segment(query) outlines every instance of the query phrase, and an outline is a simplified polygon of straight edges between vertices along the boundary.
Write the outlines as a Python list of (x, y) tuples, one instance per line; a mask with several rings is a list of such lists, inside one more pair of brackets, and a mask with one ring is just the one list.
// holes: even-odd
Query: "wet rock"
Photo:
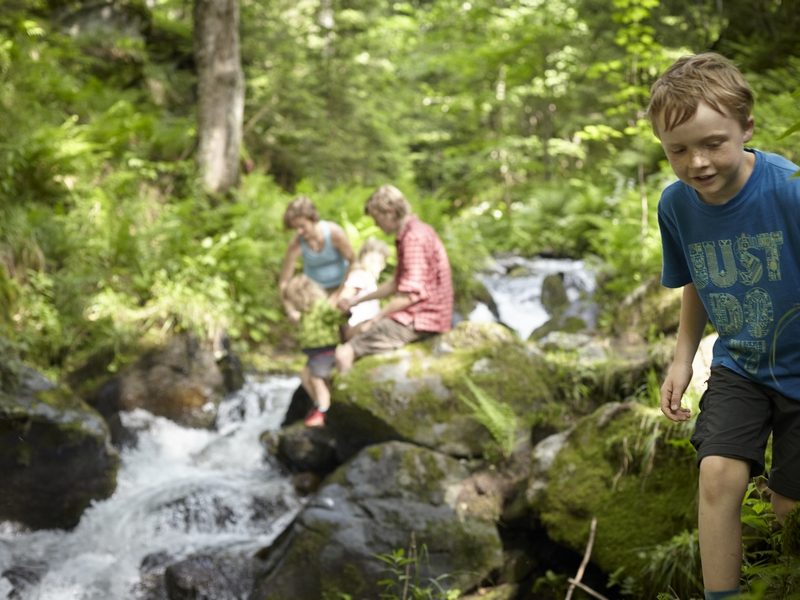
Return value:
[(214, 425), (217, 406), (226, 392), (224, 376), (211, 349), (190, 334), (173, 337), (166, 345), (147, 351), (136, 363), (125, 369), (117, 376), (106, 381), (88, 397), (89, 403), (96, 408), (108, 419), (117, 412), (141, 408), (189, 427), (210, 427)]
[(64, 387), (55, 386), (33, 370), (23, 368), (17, 385), (10, 391), (0, 389), (0, 471), (3, 475), (3, 484), (0, 496), (0, 520), (16, 521), (33, 528), (71, 528), (77, 524), (83, 512), (92, 501), (109, 497), (115, 489), (119, 457), (111, 445), (108, 428), (100, 415)]
[(471, 589), (501, 565), (500, 538), (491, 516), (496, 510), (470, 504), (477, 484), (459, 461), (439, 453), (401, 442), (390, 442), (365, 449), (326, 479), (321, 487), (282, 538), (263, 554), (266, 574), (258, 580), (254, 596), (262, 600), (312, 600), (346, 594), (354, 600), (374, 600), (383, 591), (378, 582), (387, 577), (386, 564), (378, 558), (399, 550), (420, 558), (415, 565), (421, 581), (437, 580), (443, 588)]

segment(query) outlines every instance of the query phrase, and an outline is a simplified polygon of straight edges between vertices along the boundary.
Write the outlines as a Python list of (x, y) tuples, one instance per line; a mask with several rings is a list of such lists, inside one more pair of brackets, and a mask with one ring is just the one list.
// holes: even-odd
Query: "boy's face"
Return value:
[(387, 234), (392, 234), (397, 232), (398, 226), (400, 221), (393, 212), (389, 211), (373, 210), (370, 214), (375, 222), (382, 231)]
[(754, 156), (743, 150), (743, 145), (753, 137), (753, 119), (749, 118), (747, 126), (744, 130), (738, 120), (719, 113), (704, 102), (700, 102), (696, 112), (689, 120), (669, 131), (664, 131), (663, 114), (658, 117), (657, 130), (661, 132), (660, 140), (673, 171), (679, 179), (696, 190), (703, 201), (710, 204), (724, 204), (734, 197), (745, 184), (753, 168)]

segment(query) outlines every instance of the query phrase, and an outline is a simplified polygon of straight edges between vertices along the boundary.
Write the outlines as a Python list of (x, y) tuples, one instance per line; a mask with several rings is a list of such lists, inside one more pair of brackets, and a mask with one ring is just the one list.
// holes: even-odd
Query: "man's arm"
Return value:
[(681, 399), (693, 375), (692, 364), (708, 320), (707, 314), (694, 285), (690, 283), (683, 288), (679, 326), (675, 352), (673, 359), (664, 382), (661, 388), (661, 411), (670, 419), (674, 421), (684, 421), (690, 417), (690, 410), (681, 407)]
[(347, 311), (353, 306), (362, 302), (384, 298), (396, 293), (396, 283), (394, 278), (379, 285), (377, 289), (361, 297), (347, 298), (340, 299), (337, 306), (343, 311)]

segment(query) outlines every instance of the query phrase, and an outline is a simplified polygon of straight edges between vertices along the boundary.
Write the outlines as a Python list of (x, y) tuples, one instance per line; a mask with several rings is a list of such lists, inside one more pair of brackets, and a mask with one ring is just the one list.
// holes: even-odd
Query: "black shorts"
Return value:
[(333, 372), (335, 365), (335, 346), (327, 346), (323, 347), (303, 349), (303, 352), (308, 356), (307, 366), (312, 376), (323, 379), (327, 379)]
[(792, 499), (800, 499), (800, 401), (789, 399), (773, 389), (754, 382), (724, 367), (712, 367), (708, 386), (700, 401), (700, 411), (691, 441), (698, 454), (698, 463), (707, 456), (721, 456), (748, 461), (751, 466), (751, 476), (759, 475), (764, 471), (765, 461), (764, 457), (770, 433), (773, 437), (772, 462), (769, 478), (769, 487), (777, 493)]

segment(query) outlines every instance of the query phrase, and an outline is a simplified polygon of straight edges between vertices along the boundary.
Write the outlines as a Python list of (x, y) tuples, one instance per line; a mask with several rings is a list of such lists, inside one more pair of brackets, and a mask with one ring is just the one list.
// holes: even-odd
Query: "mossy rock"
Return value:
[(686, 440), (687, 428), (666, 421), (657, 410), (633, 403), (606, 405), (582, 420), (570, 434), (550, 469), (546, 486), (537, 506), (531, 508), (538, 513), (551, 538), (580, 553), (585, 551), (592, 519), (597, 518), (597, 531), (591, 557), (593, 562), (608, 574), (623, 570), (624, 574), (636, 577), (645, 565), (646, 558), (641, 550), (669, 541), (676, 534), (695, 527), (697, 504), (697, 474), (694, 451)]
[(475, 415), (464, 398), (472, 398), (467, 377), (492, 401), (511, 408), (518, 419), (516, 426), (522, 432), (527, 431), (533, 420), (549, 419), (557, 429), (564, 417), (564, 407), (552, 402), (552, 372), (544, 361), (503, 327), (496, 324), (460, 323), (452, 332), (421, 343), (411, 344), (395, 352), (366, 357), (356, 362), (351, 372), (336, 377), (333, 388), (332, 405), (328, 421), (345, 459), (366, 445), (392, 440), (407, 441), (455, 456), (465, 457), (485, 455), (497, 442)]
[(436, 452), (401, 442), (391, 442), (366, 448), (328, 477), (288, 531), (265, 554), (266, 575), (257, 585), (252, 598), (260, 600), (313, 600), (348, 597), (354, 600), (373, 600), (381, 596), (380, 580), (394, 577), (385, 559), (399, 552), (405, 557), (417, 557), (410, 566), (422, 584), (436, 580), (446, 589), (471, 589), (500, 567), (502, 558), (500, 538), (494, 522), (461, 507), (461, 493), (469, 474), (459, 461)]
[(108, 429), (101, 416), (64, 387), (56, 387), (31, 371), (19, 389), (13, 393), (0, 392), (0, 471), (3, 475), (3, 490), (0, 496), (0, 520), (17, 521), (33, 528), (71, 528), (77, 524), (84, 510), (95, 500), (107, 498), (115, 491), (119, 456), (110, 445)]

